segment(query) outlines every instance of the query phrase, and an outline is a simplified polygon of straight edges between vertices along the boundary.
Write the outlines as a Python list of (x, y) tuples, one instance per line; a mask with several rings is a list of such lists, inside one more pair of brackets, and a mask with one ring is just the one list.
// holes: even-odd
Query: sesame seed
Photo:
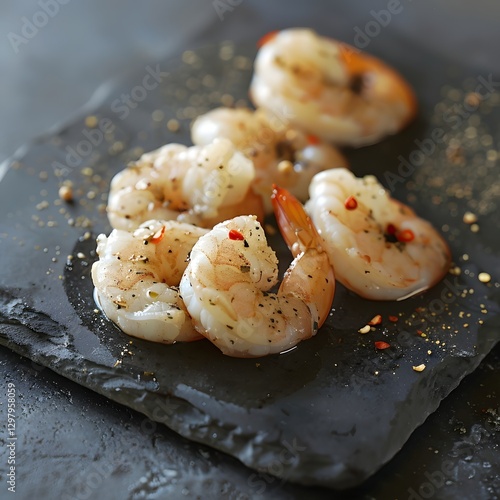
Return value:
[(477, 222), (477, 217), (474, 213), (470, 212), (465, 212), (463, 216), (463, 222), (467, 224), (473, 224), (473, 223)]
[(485, 272), (481, 272), (478, 276), (479, 281), (483, 283), (487, 283), (490, 282), (491, 278), (490, 274)]

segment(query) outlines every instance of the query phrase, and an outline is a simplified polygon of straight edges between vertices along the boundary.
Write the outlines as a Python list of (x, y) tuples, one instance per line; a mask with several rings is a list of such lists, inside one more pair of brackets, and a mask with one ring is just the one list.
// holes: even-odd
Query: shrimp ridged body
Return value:
[(250, 89), (250, 95), (255, 105), (262, 107), (280, 116), (288, 117), (293, 126), (337, 144), (360, 146), (376, 142), (387, 135), (396, 133), (415, 116), (417, 106), (413, 90), (398, 73), (381, 61), (335, 40), (319, 36), (311, 30), (295, 28), (284, 30), (269, 38), (258, 51), (254, 66), (254, 75)]
[(392, 198), (374, 176), (356, 178), (351, 172), (344, 169), (333, 169), (316, 175), (310, 186), (310, 199), (305, 207), (325, 241), (325, 248), (335, 266), (337, 280), (364, 298), (379, 300), (400, 300), (427, 289), (440, 281), (449, 270), (451, 257), (448, 246), (436, 229), (427, 221), (417, 216), (411, 208)]
[(196, 333), (177, 288), (187, 264), (187, 258), (194, 244), (207, 230), (184, 223), (173, 221), (148, 221), (133, 232), (116, 229), (108, 236), (102, 234), (97, 237), (97, 253), (100, 259), (92, 265), (92, 278), (98, 303), (107, 317), (115, 323), (127, 334), (155, 342), (170, 343), (181, 341), (199, 340), (201, 336)]
[(181, 281), (180, 290), (188, 310), (198, 331), (206, 337), (227, 355), (238, 357), (256, 357), (281, 352), (314, 335), (330, 311), (334, 290), (333, 270), (325, 253), (312, 245), (299, 251), (300, 244), (296, 244), (295, 258), (288, 270), (277, 293), (271, 293), (270, 289), (278, 282), (277, 256), (268, 245), (261, 224), (252, 216), (241, 216), (217, 225), (196, 243), (190, 255), (190, 261)]
[(261, 195), (267, 212), (272, 212), (271, 199), (272, 185), (276, 184), (286, 189), (301, 201), (305, 202), (308, 196), (308, 186), (313, 176), (320, 171), (331, 168), (347, 167), (347, 162), (341, 153), (331, 145), (291, 127), (287, 120), (273, 115), (263, 109), (252, 110), (245, 108), (217, 108), (197, 118), (193, 124), (191, 131), (193, 143), (200, 145), (208, 144), (218, 137), (224, 137), (232, 141), (235, 146), (253, 161), (256, 172), (255, 178), (252, 182), (252, 187), (255, 192)]
[(256, 174), (253, 164), (226, 139), (215, 139), (206, 145), (189, 147), (179, 144), (169, 144), (157, 150), (143, 155), (139, 160), (120, 172), (112, 179), (108, 203), (108, 218), (113, 227), (119, 229), (134, 230), (141, 223), (151, 219), (174, 220), (195, 224), (201, 227), (212, 227), (215, 223), (243, 213), (250, 213), (263, 217), (262, 201), (249, 188)]

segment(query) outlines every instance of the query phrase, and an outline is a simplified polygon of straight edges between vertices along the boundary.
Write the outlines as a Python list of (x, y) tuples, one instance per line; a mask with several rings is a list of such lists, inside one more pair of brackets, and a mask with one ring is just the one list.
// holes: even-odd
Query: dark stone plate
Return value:
[[(245, 103), (255, 49), (225, 44), (188, 53), (167, 63), (145, 67), (116, 83), (103, 87), (77, 121), (47, 135), (21, 151), (4, 166), (0, 190), (1, 210), (0, 341), (14, 350), (79, 383), (139, 411), (190, 438), (229, 453), (256, 470), (295, 482), (341, 488), (357, 485), (388, 461), (464, 376), (472, 371), (500, 338), (500, 265), (499, 220), (495, 215), (500, 191), (497, 154), (492, 141), (498, 134), (499, 100), (492, 77), (450, 67), (430, 55), (402, 45), (399, 59), (392, 60), (415, 87), (422, 106), (420, 118), (404, 132), (377, 145), (346, 153), (356, 174), (375, 173), (393, 192), (442, 230), (451, 247), (456, 269), (428, 293), (400, 302), (379, 303), (363, 300), (339, 286), (330, 318), (315, 338), (282, 355), (250, 360), (226, 358), (208, 342), (163, 346), (127, 337), (95, 310), (89, 269), (95, 258), (95, 236), (110, 229), (103, 209), (110, 178), (130, 160), (167, 142), (189, 143), (189, 123), (196, 115), (220, 104)], [(67, 178), (75, 183), (75, 203), (59, 201), (58, 188)], [(278, 236), (270, 238), (284, 269), (291, 258)], [(357, 333), (375, 314), (383, 315), (383, 323), (365, 336)], [(477, 227), (462, 222), (466, 210), (478, 216)], [(375, 350), (374, 341), (386, 341), (391, 347), (382, 351)], [(490, 272), (491, 280), (485, 284), (478, 279), (479, 272)], [(171, 118), (180, 122), (179, 132), (166, 125)], [(424, 363), (425, 371), (415, 372), (412, 367)], [(472, 89), (484, 95), (480, 104)], [(412, 53), (411, 63), (401, 55)], [(255, 474), (255, 482), (267, 477)]]

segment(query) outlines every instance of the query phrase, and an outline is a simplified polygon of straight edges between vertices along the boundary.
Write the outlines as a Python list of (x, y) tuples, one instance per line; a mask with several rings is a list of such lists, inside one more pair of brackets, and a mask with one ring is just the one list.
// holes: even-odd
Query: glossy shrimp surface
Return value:
[(169, 144), (157, 150), (143, 155), (139, 160), (120, 172), (112, 179), (108, 203), (108, 217), (112, 227), (119, 229), (132, 230), (138, 227), (141, 223), (151, 219), (174, 220), (195, 224), (201, 227), (211, 227), (216, 223), (236, 215), (251, 213), (263, 218), (263, 209), (262, 200), (249, 188), (255, 176), (255, 170), (251, 161), (238, 151), (228, 139), (215, 139), (205, 146), (186, 147), (180, 144)]
[(335, 286), (333, 271), (328, 258), (322, 247), (322, 241), (299, 202), (282, 190), (277, 189), (274, 199), (279, 224), (295, 258), (285, 274), (278, 291), (274, 293), (269, 291), (277, 282), (278, 276), (277, 259), (273, 250), (268, 246), (264, 232), (258, 221), (253, 216), (241, 216), (219, 224), (197, 241), (190, 255), (190, 261), (181, 281), (180, 291), (197, 330), (212, 342), (226, 355), (237, 357), (257, 357), (284, 351), (315, 334), (330, 312)]
[(217, 108), (197, 118), (192, 126), (191, 133), (193, 142), (198, 145), (208, 144), (218, 137), (224, 137), (231, 140), (236, 147), (252, 160), (255, 168), (255, 178), (252, 182), (252, 188), (262, 197), (267, 213), (272, 212), (271, 197), (272, 185), (277, 184), (285, 188), (301, 201), (305, 202), (308, 197), (308, 186), (313, 176), (320, 171), (331, 168), (347, 167), (347, 161), (337, 149), (313, 136), (291, 127), (285, 117), (279, 118), (262, 109), (254, 111), (244, 108)]
[(287, 116), (294, 126), (336, 144), (360, 146), (376, 142), (387, 135), (396, 133), (415, 117), (417, 106), (414, 94), (410, 86), (397, 72), (381, 61), (345, 44), (318, 35), (311, 30), (295, 28), (285, 30), (268, 37), (257, 54), (250, 91), (254, 104), (279, 115)]
[(449, 271), (451, 257), (448, 246), (442, 237), (430, 223), (417, 216), (411, 208), (392, 198), (373, 176), (358, 178), (345, 169), (333, 169), (316, 175), (310, 186), (310, 201), (305, 205), (325, 242), (325, 247), (335, 267), (337, 280), (345, 286), (365, 298), (377, 300), (401, 300), (432, 287)]
[(129, 335), (156, 342), (171, 343), (178, 341), (190, 341), (202, 338), (195, 330), (177, 288), (187, 264), (187, 257), (197, 239), (208, 231), (188, 224), (172, 221), (154, 221), (146, 222), (133, 232), (115, 229), (107, 238), (104, 234), (99, 235), (97, 241), (97, 252), (100, 259), (92, 265), (92, 276), (97, 302), (107, 317)]

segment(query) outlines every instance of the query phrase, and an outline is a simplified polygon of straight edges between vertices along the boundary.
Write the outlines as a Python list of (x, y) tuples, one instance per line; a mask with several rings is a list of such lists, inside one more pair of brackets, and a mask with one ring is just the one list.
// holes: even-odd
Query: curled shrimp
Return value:
[(337, 144), (360, 146), (376, 142), (385, 136), (399, 131), (415, 116), (417, 107), (415, 95), (406, 81), (394, 70), (378, 59), (361, 52), (354, 48), (331, 39), (319, 36), (311, 30), (298, 28), (284, 30), (266, 38), (256, 57), (250, 92), (253, 103), (276, 114), (288, 116), (295, 127)]
[(187, 265), (187, 257), (198, 238), (208, 230), (175, 221), (148, 221), (133, 232), (116, 229), (107, 237), (102, 233), (97, 239), (97, 251), (99, 258), (92, 266), (92, 276), (97, 302), (107, 317), (120, 327), (126, 334), (152, 341), (166, 343), (197, 340), (203, 338), (195, 331), (177, 288), (184, 270)]
[(235, 146), (253, 161), (256, 175), (252, 183), (253, 190), (261, 196), (267, 213), (272, 212), (271, 197), (272, 185), (277, 183), (303, 202), (308, 198), (308, 186), (313, 176), (320, 171), (331, 168), (348, 166), (344, 157), (337, 149), (313, 136), (308, 135), (291, 127), (285, 117), (281, 119), (262, 109), (254, 111), (244, 108), (233, 109), (229, 108), (218, 108), (196, 118), (191, 130), (193, 143), (199, 145), (208, 144), (218, 137), (224, 137), (232, 141)]
[(277, 293), (268, 291), (277, 283), (277, 259), (275, 253), (267, 244), (263, 229), (254, 216), (240, 216), (217, 225), (208, 233), (200, 238), (193, 248), (188, 265), (180, 283), (180, 290), (196, 329), (213, 343), (226, 355), (237, 357), (257, 357), (284, 351), (315, 334), (330, 313), (335, 285), (333, 270), (328, 258), (322, 247), (323, 242), (300, 203), (283, 189), (276, 188), (273, 202), (275, 206), (279, 226), (295, 258), (285, 274)]
[(310, 186), (310, 199), (306, 206), (318, 230), (325, 240), (325, 248), (335, 266), (337, 280), (345, 286), (365, 298), (377, 300), (401, 300), (432, 287), (449, 271), (451, 255), (448, 246), (442, 237), (430, 223), (417, 216), (411, 208), (392, 198), (372, 175), (358, 178), (345, 169), (333, 169), (316, 175)]
[(179, 144), (169, 144), (157, 150), (143, 155), (139, 160), (120, 172), (112, 179), (108, 203), (108, 216), (111, 226), (118, 229), (133, 230), (141, 223), (151, 219), (174, 220), (190, 223), (203, 227), (211, 227), (216, 223), (236, 215), (251, 213), (263, 218), (262, 200), (249, 188), (255, 175), (253, 164), (226, 139), (216, 139), (203, 147), (189, 147)]

